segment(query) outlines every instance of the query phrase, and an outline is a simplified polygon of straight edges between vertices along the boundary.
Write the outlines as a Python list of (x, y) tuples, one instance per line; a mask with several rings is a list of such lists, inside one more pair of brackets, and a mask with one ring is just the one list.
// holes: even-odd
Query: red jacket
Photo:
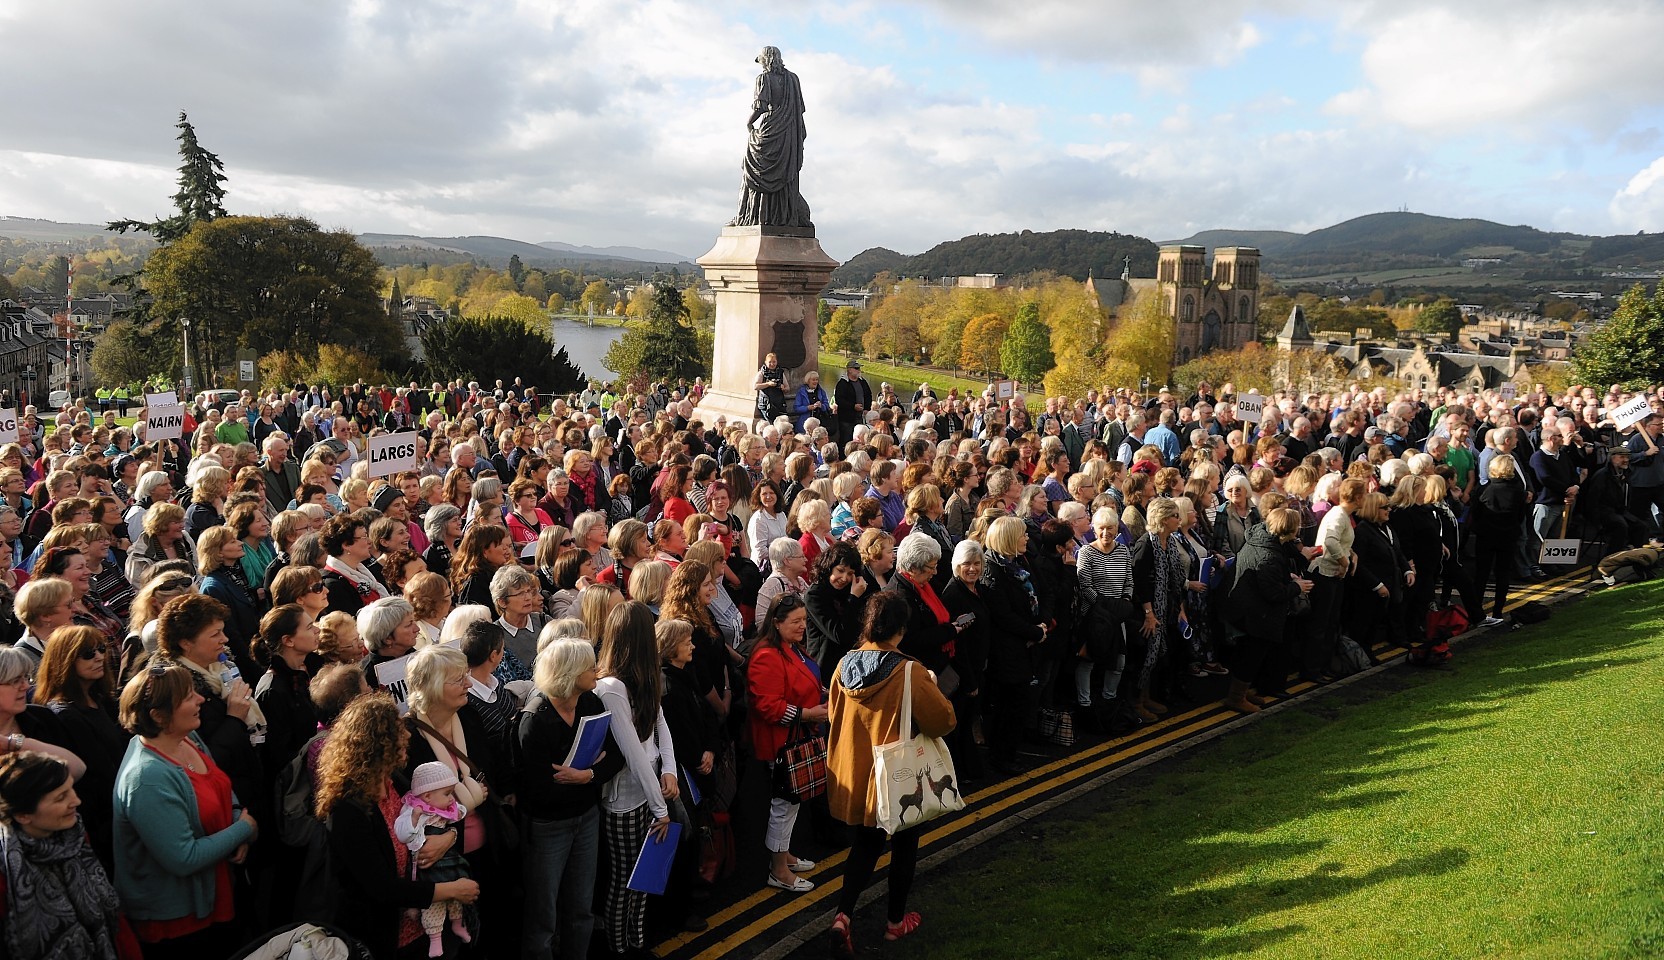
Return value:
[(802, 709), (818, 706), (824, 702), (821, 683), (806, 659), (806, 652), (799, 643), (792, 651), (766, 645), (756, 646), (747, 669), (747, 681), (750, 698), (749, 727), (755, 754), (760, 759), (772, 762), (780, 750), (797, 731), (798, 725), (795, 721)]

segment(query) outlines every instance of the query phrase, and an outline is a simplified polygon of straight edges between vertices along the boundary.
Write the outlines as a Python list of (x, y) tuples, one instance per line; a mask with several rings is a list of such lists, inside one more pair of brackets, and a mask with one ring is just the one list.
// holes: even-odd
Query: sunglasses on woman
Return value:
[(107, 655), (108, 650), (108, 646), (104, 645), (97, 645), (82, 648), (79, 653), (79, 659), (88, 661), (92, 661)]

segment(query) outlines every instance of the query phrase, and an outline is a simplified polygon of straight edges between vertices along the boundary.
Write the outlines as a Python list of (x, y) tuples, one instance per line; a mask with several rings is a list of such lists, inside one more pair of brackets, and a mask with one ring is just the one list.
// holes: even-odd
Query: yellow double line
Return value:
[[(1239, 718), (1243, 715), (1228, 711), (1219, 713), (1220, 703), (1213, 702), (1163, 720), (1140, 732), (1136, 743), (1128, 744), (1130, 737), (1115, 738), (973, 793), (967, 799), (967, 812), (927, 832), (921, 839), (921, 852), (1000, 817), (1005, 812), (1036, 797), (1086, 779), (1099, 772)], [(695, 954), (694, 960), (714, 960), (842, 890), (842, 875), (821, 880), (811, 892), (790, 897), (783, 904)], [(765, 887), (710, 916), (707, 932), (684, 933), (660, 944), (654, 952), (665, 957), (707, 936), (746, 913), (783, 894)], [(1549, 598), (1587, 574), (1586, 567), (1528, 586), (1514, 593), (1506, 609), (1510, 611), (1529, 601)], [(845, 850), (819, 861), (807, 877), (820, 877), (842, 864), (848, 856)], [(1289, 700), (1319, 685), (1302, 681), (1288, 687)], [(1395, 646), (1376, 655), (1383, 664), (1408, 651)], [(886, 852), (878, 862), (877, 869), (886, 868), (890, 858)]]

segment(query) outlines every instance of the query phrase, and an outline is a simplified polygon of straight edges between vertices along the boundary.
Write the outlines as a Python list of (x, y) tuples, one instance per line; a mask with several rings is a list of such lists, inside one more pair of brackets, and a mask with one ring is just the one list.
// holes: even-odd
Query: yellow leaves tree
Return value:
[(1103, 357), (1106, 361), (1119, 360), (1129, 364), (1136, 372), (1134, 380), (1148, 376), (1153, 386), (1166, 383), (1171, 373), (1174, 348), (1174, 322), (1168, 314), (1161, 293), (1152, 288), (1140, 294), (1129, 310), (1124, 311), (1107, 338)]
[(606, 281), (596, 280), (588, 284), (582, 293), (578, 304), (580, 312), (588, 313), (593, 309), (594, 314), (603, 315), (609, 312), (614, 302), (614, 296)]
[(878, 302), (870, 312), (870, 326), (862, 339), (867, 356), (885, 356), (911, 359), (916, 356), (922, 343), (919, 330), (920, 319), (931, 297), (921, 281), (907, 280), (897, 285), (895, 291)]
[(1010, 324), (1010, 319), (997, 313), (986, 313), (972, 319), (967, 323), (962, 337), (959, 361), (962, 368), (977, 372), (997, 372), (1000, 368), (1000, 348)]
[(548, 327), (548, 320), (545, 310), (534, 298), (520, 294), (510, 294), (498, 301), (492, 313), (517, 320), (530, 330), (539, 332), (546, 331)]
[(685, 289), (682, 293), (682, 301), (688, 312), (689, 321), (694, 327), (702, 329), (714, 327), (715, 305), (702, 296), (696, 284)]

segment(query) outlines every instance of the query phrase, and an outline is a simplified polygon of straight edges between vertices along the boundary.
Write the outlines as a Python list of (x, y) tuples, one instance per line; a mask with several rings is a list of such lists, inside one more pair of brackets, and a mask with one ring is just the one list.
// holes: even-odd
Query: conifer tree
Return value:
[(133, 230), (149, 233), (161, 244), (167, 245), (184, 236), (197, 223), (211, 221), (227, 215), (223, 203), (225, 195), (223, 165), (219, 157), (201, 146), (185, 113), (181, 112), (177, 123), (180, 157), (178, 191), (172, 196), (176, 212), (174, 216), (148, 223), (134, 220), (113, 221), (107, 224), (107, 230), (123, 233)]

